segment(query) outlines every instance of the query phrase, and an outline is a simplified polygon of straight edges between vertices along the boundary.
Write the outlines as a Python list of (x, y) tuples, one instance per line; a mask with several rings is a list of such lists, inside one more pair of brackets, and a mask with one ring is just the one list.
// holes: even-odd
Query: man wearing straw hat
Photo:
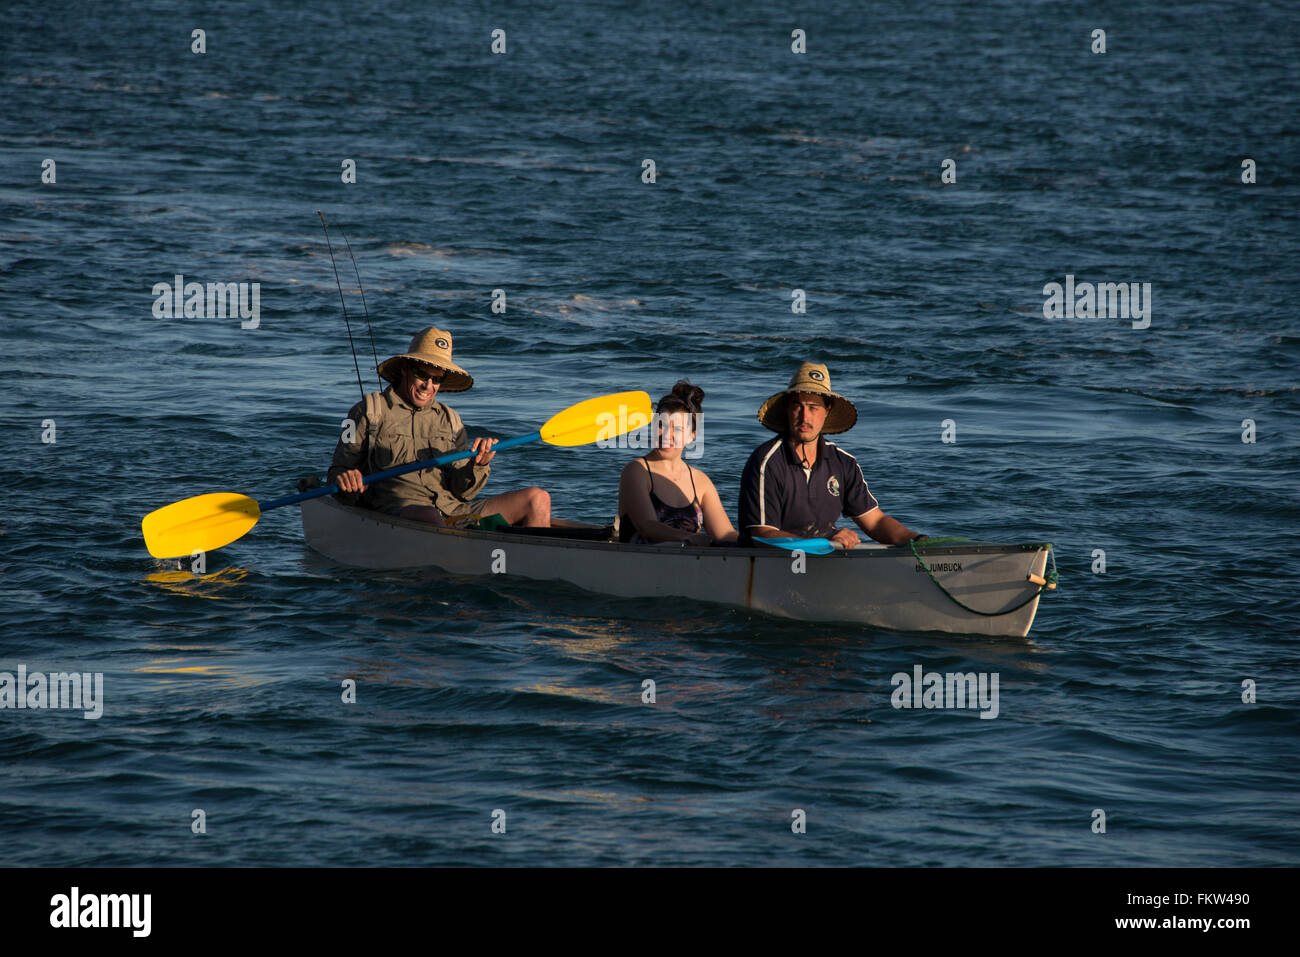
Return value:
[(496, 439), (479, 437), (471, 445), (477, 455), (442, 468), (419, 470), (366, 487), (364, 475), (470, 447), (462, 419), (456, 411), (436, 399), (440, 392), (465, 392), (473, 386), (473, 378), (452, 359), (452, 335), (432, 326), (413, 337), (408, 352), (388, 359), (378, 366), (379, 375), (391, 385), (381, 393), (372, 393), (348, 412), (356, 428), (351, 441), (339, 440), (328, 476), (345, 493), (360, 493), (360, 505), (402, 517), (442, 525), (473, 515), (499, 514), (511, 524), (546, 526), (550, 524), (550, 495), (539, 487), (529, 487), (471, 502), (487, 482)]
[(851, 518), (865, 533), (883, 544), (900, 545), (922, 537), (883, 512), (869, 489), (855, 458), (824, 437), (850, 430), (858, 420), (855, 405), (832, 390), (827, 366), (805, 361), (793, 377), (787, 389), (768, 398), (757, 413), (760, 422), (779, 436), (761, 445), (750, 456), (742, 476), (738, 516), (740, 529), (747, 542), (751, 537), (792, 538), (824, 537), (840, 548), (854, 548), (861, 542), (857, 533), (849, 528), (835, 528), (840, 515)]

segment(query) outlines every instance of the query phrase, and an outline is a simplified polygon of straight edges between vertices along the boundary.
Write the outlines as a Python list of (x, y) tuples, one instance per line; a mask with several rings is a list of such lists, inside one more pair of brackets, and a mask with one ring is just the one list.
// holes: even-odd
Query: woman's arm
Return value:
[(706, 474), (697, 469), (694, 473), (698, 484), (701, 489), (700, 503), (704, 516), (704, 526), (711, 539), (718, 542), (736, 542), (739, 536), (724, 508), (715, 487)]

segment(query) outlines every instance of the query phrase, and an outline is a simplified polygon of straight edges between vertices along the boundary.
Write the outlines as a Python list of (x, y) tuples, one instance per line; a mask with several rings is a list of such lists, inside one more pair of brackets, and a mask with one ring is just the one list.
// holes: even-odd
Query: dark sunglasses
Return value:
[(445, 376), (445, 371), (425, 366), (419, 366), (413, 363), (408, 363), (407, 367), (414, 379), (419, 380), (429, 380), (433, 382), (441, 382)]

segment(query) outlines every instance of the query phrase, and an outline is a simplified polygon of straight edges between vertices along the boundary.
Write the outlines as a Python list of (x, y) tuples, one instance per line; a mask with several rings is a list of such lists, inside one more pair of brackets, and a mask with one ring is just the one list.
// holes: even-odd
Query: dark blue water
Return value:
[[(1297, 862), (1300, 456), (1297, 71), (1300, 15), (1291, 3), (1162, 5), (1144, 0), (1079, 11), (1062, 4), (652, 4), (11, 5), (0, 42), (0, 313), (7, 502), (0, 528), (0, 671), (102, 671), (105, 714), (96, 722), (66, 711), (0, 710), (0, 819), (10, 864), (460, 864), (1273, 865)], [(147, 556), (138, 520), (159, 505), (211, 490), (277, 497), (308, 472), (322, 473), (357, 384), (317, 209), (352, 241), (381, 360), (428, 324), (449, 328), (476, 388), (450, 400), (474, 430), (515, 436), (588, 395), (642, 388), (657, 397), (686, 375), (706, 388), (705, 467), (732, 511), (745, 456), (767, 436), (754, 414), (804, 359), (823, 360), (862, 418), (844, 438), (885, 510), (917, 530), (992, 541), (1054, 541), (1062, 576), (1027, 641), (916, 634), (780, 621), (706, 605), (622, 601), (537, 583), (345, 570), (306, 550), (296, 508), (273, 511), (197, 576)], [(498, 457), (488, 491), (542, 484), (564, 517), (608, 521), (627, 450), (528, 448)], [(914, 667), (999, 674), (1000, 714), (891, 708), (891, 675)], [(180, 273), (197, 282), (261, 282), (260, 320), (154, 318), (152, 286)], [(1044, 284), (1077, 280), (1152, 284), (1149, 329), (1121, 319), (1043, 319)], [(355, 332), (362, 307), (351, 265), (337, 248)], [(192, 29), (206, 29), (206, 54), (190, 53)], [(1093, 29), (1107, 30), (1107, 53), (1090, 53)], [(793, 29), (807, 31), (807, 54), (790, 52)], [(495, 28), (506, 30), (507, 53), (490, 53)]]

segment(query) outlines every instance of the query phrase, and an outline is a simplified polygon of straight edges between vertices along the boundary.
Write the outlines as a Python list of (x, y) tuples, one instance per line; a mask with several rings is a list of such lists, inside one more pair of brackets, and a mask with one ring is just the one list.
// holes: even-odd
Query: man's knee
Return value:
[(531, 524), (548, 525), (550, 521), (551, 498), (548, 492), (539, 487), (530, 487), (521, 490), (524, 514), (522, 520)]

